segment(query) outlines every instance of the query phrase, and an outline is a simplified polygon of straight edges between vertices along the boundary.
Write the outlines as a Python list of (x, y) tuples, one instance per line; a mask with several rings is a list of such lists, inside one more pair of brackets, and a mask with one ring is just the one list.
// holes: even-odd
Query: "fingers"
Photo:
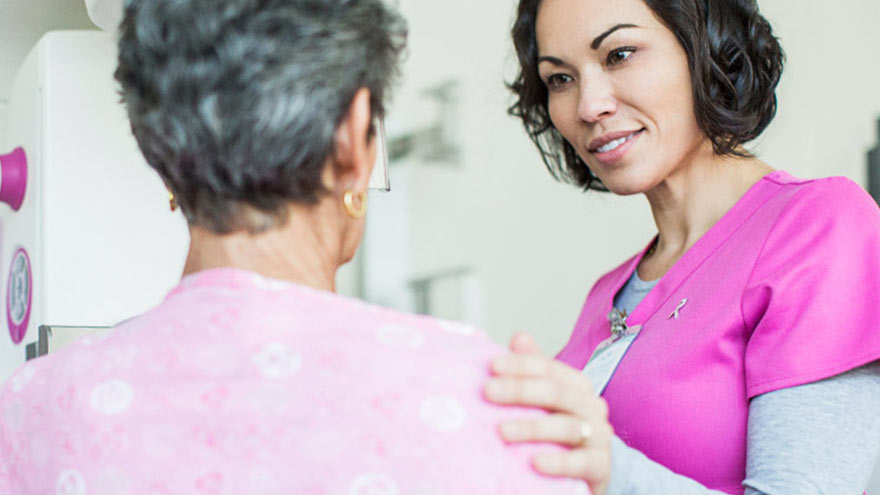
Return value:
[(555, 414), (536, 420), (513, 420), (502, 423), (499, 428), (502, 438), (509, 443), (523, 443), (542, 442), (559, 444), (571, 447), (580, 446), (589, 441), (595, 432), (590, 423), (570, 415), (564, 414)]
[[(487, 391), (491, 388), (493, 392), (486, 395), (489, 400), (506, 404), (537, 405), (531, 402), (533, 396), (540, 393), (542, 397), (551, 396), (566, 400), (572, 396), (594, 396), (594, 390), (588, 378), (583, 374), (563, 363), (545, 357), (530, 355), (507, 355), (495, 359), (491, 364), (491, 370), (495, 377), (488, 382)], [(555, 409), (561, 409), (563, 404), (559, 403)], [(528, 392), (529, 396), (521, 395)]]
[(548, 476), (580, 479), (586, 481), (593, 494), (600, 494), (606, 493), (611, 474), (612, 459), (611, 454), (611, 439), (614, 433), (610, 429), (599, 432), (582, 445), (570, 450), (543, 452), (534, 456), (532, 460), (533, 466), (538, 472)]
[(595, 491), (596, 482), (607, 483), (611, 468), (611, 459), (607, 450), (601, 449), (578, 449), (562, 452), (550, 452), (538, 454), (533, 458), (533, 464), (536, 470), (548, 476), (576, 478), (586, 480)]
[(604, 493), (611, 475), (611, 447), (614, 431), (606, 419), (607, 407), (602, 399), (597, 399), (593, 416), (588, 420), (563, 414), (555, 414), (539, 419), (509, 421), (501, 424), (499, 430), (503, 439), (509, 443), (544, 443), (548, 442), (568, 447), (568, 449), (539, 453), (533, 457), (533, 465), (538, 472), (550, 476), (580, 479), (588, 482), (594, 494)]
[(536, 342), (533, 336), (527, 333), (520, 332), (513, 336), (509, 346), (511, 351), (517, 354), (524, 354), (541, 355), (541, 351)]
[(586, 405), (586, 400), (591, 396), (549, 380), (522, 378), (515, 379), (499, 378), (493, 378), (488, 381), (485, 387), (485, 395), (487, 399), (498, 404), (527, 406), (536, 407), (552, 411), (569, 412), (573, 414), (579, 414), (583, 412)]
[(538, 454), (533, 459), (535, 470), (549, 476), (566, 477), (585, 480), (594, 493), (604, 493), (610, 476), (611, 462), (610, 452), (613, 430), (608, 421), (608, 405), (602, 398), (595, 396), (592, 384), (582, 373), (562, 363), (543, 356), (533, 338), (527, 334), (517, 334), (510, 342), (511, 353), (493, 360), (490, 367), (494, 377), (489, 380), (483, 391), (487, 400), (500, 404), (541, 408), (556, 413), (542, 417), (508, 421), (499, 425), (500, 436), (508, 443), (551, 443), (567, 447), (568, 450)]
[(587, 390), (592, 393), (592, 385), (583, 374), (566, 364), (543, 356), (531, 354), (527, 355), (521, 354), (508, 354), (494, 359), (489, 367), (493, 374), (500, 377), (543, 378), (558, 381), (565, 386), (582, 390)]
[(593, 394), (588, 382), (572, 384), (562, 383), (556, 380), (523, 378), (492, 378), (487, 383), (484, 389), (484, 395), (490, 401), (498, 404), (536, 407), (551, 411), (565, 412), (577, 416), (583, 417), (590, 413), (591, 404), (598, 399)]
[(565, 369), (566, 365), (554, 360), (539, 355), (527, 354), (507, 354), (496, 358), (492, 360), (491, 368), (494, 373), (501, 375), (529, 377), (564, 375), (568, 370)]

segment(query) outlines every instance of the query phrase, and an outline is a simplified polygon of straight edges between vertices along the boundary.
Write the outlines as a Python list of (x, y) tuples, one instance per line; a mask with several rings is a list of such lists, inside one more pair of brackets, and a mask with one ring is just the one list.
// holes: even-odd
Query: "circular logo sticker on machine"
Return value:
[(18, 248), (13, 255), (9, 273), (9, 278), (7, 286), (7, 298), (6, 305), (9, 330), (12, 341), (16, 344), (20, 344), (26, 335), (32, 304), (32, 274), (29, 256), (23, 248)]

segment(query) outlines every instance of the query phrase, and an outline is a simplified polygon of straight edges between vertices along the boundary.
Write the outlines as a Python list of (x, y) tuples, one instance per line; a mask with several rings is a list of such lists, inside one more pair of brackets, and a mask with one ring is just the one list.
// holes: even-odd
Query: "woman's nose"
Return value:
[(595, 123), (616, 113), (618, 105), (613, 93), (611, 85), (600, 77), (581, 84), (578, 105), (578, 117), (583, 121), (589, 123)]

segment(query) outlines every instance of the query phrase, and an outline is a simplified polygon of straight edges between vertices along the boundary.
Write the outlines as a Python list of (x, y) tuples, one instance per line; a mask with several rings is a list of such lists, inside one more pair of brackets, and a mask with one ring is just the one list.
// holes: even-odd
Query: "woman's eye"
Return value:
[(563, 86), (572, 80), (570, 76), (563, 74), (552, 74), (547, 79), (547, 85), (550, 89), (554, 89)]
[(624, 62), (629, 59), (636, 50), (631, 47), (626, 47), (622, 48), (619, 48), (613, 51), (608, 55), (607, 60), (607, 65), (611, 66), (619, 64)]

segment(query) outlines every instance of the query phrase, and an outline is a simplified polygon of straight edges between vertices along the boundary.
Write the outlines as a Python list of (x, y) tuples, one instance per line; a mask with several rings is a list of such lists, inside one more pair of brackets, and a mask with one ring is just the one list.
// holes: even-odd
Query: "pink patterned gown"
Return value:
[(500, 420), (539, 412), (493, 407), (481, 398), (490, 358), (505, 351), (471, 327), (395, 312), (329, 293), (270, 279), (245, 271), (221, 268), (188, 276), (154, 310), (124, 323), (107, 337), (83, 340), (62, 351), (27, 363), (0, 389), (0, 494), (131, 495), (233, 494), (386, 495), (587, 494), (584, 483), (540, 477), (531, 467), (530, 457), (539, 447), (505, 446), (496, 433)]

